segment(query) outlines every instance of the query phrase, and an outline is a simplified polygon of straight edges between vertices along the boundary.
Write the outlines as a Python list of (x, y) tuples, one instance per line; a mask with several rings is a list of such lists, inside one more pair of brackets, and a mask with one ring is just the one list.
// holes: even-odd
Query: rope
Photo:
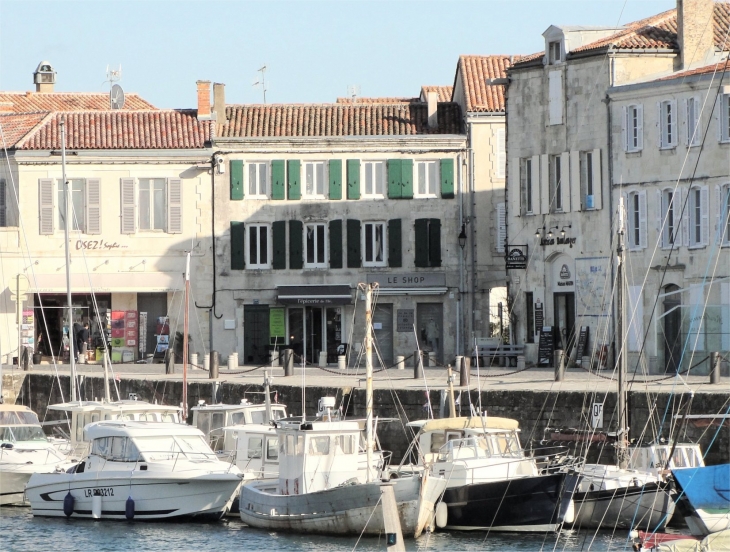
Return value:
[[(683, 375), (688, 373), (694, 368), (708, 360), (710, 357), (709, 355), (695, 364), (682, 371), (670, 374), (670, 375), (654, 379), (648, 379), (642, 380), (632, 379), (627, 383), (632, 383), (645, 384), (668, 380), (673, 378), (678, 375)], [(614, 380), (614, 377), (604, 376), (581, 366), (578, 366), (583, 370), (597, 377), (609, 380)]]

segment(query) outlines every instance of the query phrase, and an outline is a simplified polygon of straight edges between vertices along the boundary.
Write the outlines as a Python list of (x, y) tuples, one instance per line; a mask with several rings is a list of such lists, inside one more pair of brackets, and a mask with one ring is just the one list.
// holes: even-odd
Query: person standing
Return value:
[(89, 326), (88, 322), (84, 322), (83, 327), (80, 328), (77, 333), (76, 349), (77, 359), (79, 354), (83, 357), (86, 353), (89, 337)]

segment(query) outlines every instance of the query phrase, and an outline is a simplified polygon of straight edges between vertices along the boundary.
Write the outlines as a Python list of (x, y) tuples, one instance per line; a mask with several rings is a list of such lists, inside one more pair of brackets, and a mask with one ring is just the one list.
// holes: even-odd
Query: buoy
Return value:
[(127, 520), (133, 520), (135, 513), (135, 505), (134, 501), (131, 496), (129, 496), (126, 502), (125, 507), (125, 515)]
[(448, 510), (447, 506), (444, 502), (440, 502), (436, 505), (435, 516), (435, 522), (437, 527), (441, 529), (447, 525), (448, 515)]
[(74, 506), (75, 500), (73, 496), (69, 491), (65, 497), (63, 503), (63, 509), (65, 516), (69, 517), (73, 514), (74, 510)]
[(92, 519), (100, 519), (102, 512), (102, 497), (99, 493), (92, 496)]

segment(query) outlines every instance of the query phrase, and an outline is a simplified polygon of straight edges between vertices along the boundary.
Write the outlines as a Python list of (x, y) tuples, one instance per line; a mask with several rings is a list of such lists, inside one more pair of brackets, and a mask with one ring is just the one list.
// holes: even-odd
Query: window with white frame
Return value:
[(689, 191), (689, 247), (704, 247), (708, 242), (709, 221), (708, 214), (708, 189), (705, 187), (692, 187)]
[(363, 197), (383, 197), (385, 192), (386, 172), (386, 163), (383, 161), (363, 161), (362, 167)]
[(533, 184), (532, 179), (533, 177), (532, 158), (524, 158), (520, 160), (520, 180), (522, 204), (522, 214), (533, 214), (535, 211), (535, 199), (533, 196)]
[(326, 239), (327, 225), (324, 223), (309, 223), (304, 225), (304, 230), (305, 236), (304, 245), (305, 249), (304, 254), (304, 264), (305, 268), (327, 268), (327, 262)]
[(660, 139), (660, 148), (672, 148), (677, 146), (677, 129), (676, 102), (673, 100), (666, 100), (659, 103)]
[(167, 200), (166, 179), (162, 178), (154, 179), (139, 179), (138, 184), (138, 199), (139, 217), (138, 226), (140, 231), (165, 231), (167, 227)]
[(720, 188), (721, 192), (720, 203), (718, 211), (719, 215), (719, 219), (718, 223), (720, 227), (722, 245), (726, 246), (730, 245), (730, 183)]
[(506, 168), (506, 155), (505, 132), (504, 128), (496, 129), (496, 153), (495, 157), (496, 169), (495, 174), (496, 178), (505, 178)]
[(369, 266), (373, 267), (382, 266), (387, 266), (385, 239), (386, 237), (386, 223), (382, 222), (365, 222), (363, 225), (363, 266)]
[(549, 168), (551, 203), (554, 207), (554, 211), (563, 211), (563, 193), (562, 186), (563, 186), (561, 170), (561, 155), (551, 155), (549, 159)]
[(580, 168), (581, 188), (583, 195), (583, 205), (584, 209), (594, 209), (595, 205), (594, 174), (594, 151), (585, 151), (580, 153)]
[(635, 250), (642, 249), (647, 247), (647, 222), (646, 191), (637, 191), (627, 194), (627, 203), (626, 207), (627, 217), (627, 229), (628, 233), (627, 238), (628, 246), (629, 250)]
[(670, 190), (663, 190), (661, 200), (661, 208), (663, 229), (662, 234), (662, 247), (670, 247), (673, 245), (681, 245), (680, 232), (680, 212), (681, 206), (679, 205), (680, 191)]
[(720, 99), (721, 103), (720, 110), (720, 139), (722, 142), (726, 142), (730, 141), (730, 94), (723, 94)]
[(429, 198), (437, 196), (440, 177), (440, 161), (416, 161), (416, 173), (417, 183), (414, 197)]
[(249, 199), (267, 199), (269, 187), (269, 162), (248, 162), (246, 172), (248, 196)]
[[(86, 188), (84, 179), (67, 179), (69, 184), (71, 197), (70, 200), (71, 206), (70, 229), (73, 231), (85, 232), (85, 204)], [(58, 229), (63, 231), (65, 227), (66, 203), (64, 193), (64, 188), (63, 181), (59, 179), (57, 188), (58, 198)]]
[(313, 162), (303, 162), (304, 183), (303, 198), (316, 198), (320, 199), (325, 198), (326, 182), (327, 176), (326, 163), (322, 161), (317, 161)]
[(643, 106), (639, 104), (637, 105), (630, 105), (625, 108), (625, 120), (624, 124), (625, 132), (625, 148), (627, 152), (635, 152), (643, 149)]
[(700, 108), (701, 106), (699, 97), (692, 97), (687, 99), (686, 119), (687, 121), (686, 127), (687, 131), (686, 141), (689, 147), (700, 145), (701, 138), (700, 115)]
[(556, 64), (562, 62), (562, 46), (561, 41), (551, 41), (548, 45), (549, 64)]
[(250, 269), (267, 269), (271, 267), (271, 254), (270, 249), (271, 245), (269, 237), (270, 227), (268, 224), (246, 224), (247, 237), (246, 244), (246, 267)]

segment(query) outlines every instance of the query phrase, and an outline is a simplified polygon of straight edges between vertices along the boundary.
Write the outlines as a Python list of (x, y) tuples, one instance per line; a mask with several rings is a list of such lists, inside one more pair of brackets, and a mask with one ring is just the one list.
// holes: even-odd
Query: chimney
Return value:
[(221, 83), (214, 83), (213, 88), (213, 94), (214, 100), (213, 111), (215, 115), (215, 119), (217, 123), (222, 124), (226, 122), (225, 107), (225, 84)]
[(437, 110), (438, 102), (438, 93), (434, 91), (429, 91), (427, 94), (427, 104), (428, 122), (428, 126), (430, 129), (434, 129), (438, 127), (438, 114)]
[(33, 75), (37, 93), (52, 93), (54, 90), (55, 79), (56, 73), (53, 69), (50, 63), (46, 61), (41, 61), (37, 67)]
[(198, 98), (197, 116), (198, 120), (211, 120), (210, 89), (210, 81), (197, 81), (197, 100)]
[(698, 67), (711, 62), (711, 54), (715, 51), (714, 36), (714, 0), (677, 0), (677, 14), (678, 40), (680, 51), (680, 70), (685, 70), (694, 67)]

